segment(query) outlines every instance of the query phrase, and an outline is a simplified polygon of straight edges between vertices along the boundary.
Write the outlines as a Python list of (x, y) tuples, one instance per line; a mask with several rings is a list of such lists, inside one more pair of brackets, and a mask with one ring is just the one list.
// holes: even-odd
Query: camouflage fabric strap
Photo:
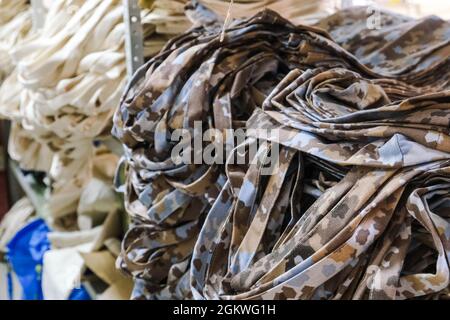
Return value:
[[(331, 162), (355, 166), (341, 181), (326, 190), (301, 217), (292, 229), (286, 229), (280, 243), (261, 252), (254, 248), (265, 248), (257, 234), (262, 230), (270, 234), (278, 234), (261, 224), (262, 219), (255, 216), (251, 223), (261, 227), (255, 230), (244, 225), (233, 225), (233, 231), (242, 230), (241, 240), (249, 238), (259, 242), (257, 246), (249, 247), (244, 240), (234, 246), (242, 247), (241, 260), (228, 259), (228, 266), (207, 277), (216, 280), (214, 290), (205, 287), (198, 298), (219, 299), (277, 299), (410, 298), (447, 290), (449, 275), (449, 266), (445, 259), (450, 248), (446, 243), (450, 225), (444, 218), (430, 210), (430, 205), (440, 211), (448, 206), (448, 193), (447, 184), (450, 167), (446, 129), (448, 125), (447, 105), (450, 100), (449, 91), (405, 100), (401, 103), (408, 106), (408, 113), (398, 111), (397, 105), (390, 106), (389, 97), (381, 87), (371, 87), (371, 81), (352, 78), (347, 87), (339, 81), (339, 75), (347, 75), (341, 70), (329, 70), (326, 74), (335, 72), (325, 91), (320, 81), (305, 82), (284, 81), (280, 83), (291, 83), (288, 93), (278, 88), (273, 91), (280, 93), (266, 99), (264, 111), (255, 111), (247, 125), (263, 127), (276, 123), (280, 130), (292, 130), (289, 134), (280, 136), (275, 142)], [(427, 263), (408, 265), (409, 259), (416, 259), (417, 250), (411, 250), (413, 242), (416, 247), (437, 248), (438, 259), (429, 259)], [(330, 124), (333, 128), (336, 142), (326, 145), (320, 140), (326, 137), (328, 141), (334, 139), (326, 129)], [(342, 157), (353, 143), (356, 155)], [(209, 269), (215, 264), (227, 265), (223, 257), (221, 261), (211, 259)], [(273, 189), (269, 183), (266, 190), (271, 196), (283, 187)], [(379, 108), (358, 97), (364, 97), (376, 104), (383, 99)], [(262, 192), (261, 206), (271, 197)], [(283, 169), (269, 179), (283, 177)], [(362, 152), (367, 163), (360, 162), (358, 155)], [(436, 273), (426, 271), (434, 262)], [(291, 184), (285, 182), (286, 192), (290, 193)], [(224, 238), (222, 234), (216, 241), (223, 245)], [(348, 99), (330, 99), (343, 94)], [(199, 238), (195, 247), (201, 247), (203, 238)], [(364, 276), (362, 282), (358, 282), (357, 272)], [(431, 141), (431, 136), (439, 137), (442, 133), (444, 137)], [(371, 94), (366, 94), (363, 88), (371, 88)], [(348, 109), (348, 101), (354, 102), (354, 107)], [(416, 152), (421, 150), (425, 153), (424, 159)], [(390, 147), (392, 138), (396, 143), (396, 148)], [(199, 263), (194, 252), (193, 265)], [(364, 148), (357, 148), (357, 143), (364, 144)], [(360, 105), (369, 109), (360, 111)], [(193, 273), (190, 280), (199, 276)], [(231, 244), (227, 252), (233, 252)], [(323, 73), (316, 72), (318, 79)], [(430, 195), (420, 197), (418, 193)], [(375, 138), (373, 148), (370, 142)], [(224, 257), (223, 253), (216, 256)]]
[[(125, 145), (128, 166), (125, 197), (126, 207), (133, 222), (123, 242), (120, 266), (135, 277), (134, 299), (402, 299), (416, 297), (438, 298), (448, 296), (449, 274), (448, 256), (450, 227), (448, 222), (450, 162), (450, 141), (449, 44), (448, 23), (431, 18), (429, 22), (402, 19), (398, 27), (378, 31), (388, 42), (363, 45), (361, 50), (351, 44), (353, 34), (337, 37), (342, 47), (324, 30), (307, 26), (295, 26), (271, 10), (265, 10), (249, 19), (235, 22), (225, 33), (224, 42), (220, 41), (221, 24), (197, 27), (174, 39), (139, 71), (126, 91), (114, 118), (114, 133)], [(244, 153), (252, 162), (244, 164), (226, 163), (213, 165), (176, 163), (170, 154), (176, 143), (169, 138), (176, 129), (184, 129), (194, 137), (204, 134), (206, 130), (247, 129), (248, 137), (231, 151), (233, 157), (244, 147), (257, 146), (256, 154)], [(350, 14), (345, 11), (321, 23), (334, 35), (341, 35), (352, 18), (362, 33), (363, 11)], [(420, 36), (413, 27), (415, 23), (439, 27), (434, 37)], [(277, 168), (271, 176), (263, 174), (265, 159), (277, 152)], [(415, 45), (420, 49), (413, 58), (403, 61), (397, 52)], [(203, 124), (201, 130), (194, 125), (197, 120)], [(396, 20), (386, 15), (383, 21)], [(384, 50), (391, 45), (391, 53)]]

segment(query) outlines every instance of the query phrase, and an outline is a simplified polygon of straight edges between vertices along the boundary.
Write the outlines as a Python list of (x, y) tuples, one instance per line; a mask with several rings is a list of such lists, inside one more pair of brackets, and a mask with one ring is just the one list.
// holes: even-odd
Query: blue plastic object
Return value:
[(91, 298), (89, 294), (84, 287), (84, 286), (79, 287), (81, 288), (75, 288), (70, 295), (68, 300), (91, 300)]
[(41, 283), (42, 268), (43, 256), (46, 251), (50, 249), (50, 244), (47, 235), (50, 230), (42, 219), (38, 219), (31, 222), (21, 229), (17, 233), (7, 245), (8, 251), (7, 258), (12, 268), (16, 274), (23, 290), (23, 300), (42, 300), (43, 298)]
[[(38, 219), (29, 223), (19, 231), (7, 245), (8, 250), (7, 257), (9, 264), (17, 276), (22, 288), (24, 300), (42, 300), (43, 296), (41, 280), (42, 276), (42, 266), (44, 253), (50, 249), (50, 243), (47, 236), (50, 231), (43, 219)], [(68, 300), (92, 300), (85, 288), (82, 286), (73, 290)], [(8, 283), (9, 281), (10, 299), (12, 299), (12, 282), (11, 275), (9, 272)]]

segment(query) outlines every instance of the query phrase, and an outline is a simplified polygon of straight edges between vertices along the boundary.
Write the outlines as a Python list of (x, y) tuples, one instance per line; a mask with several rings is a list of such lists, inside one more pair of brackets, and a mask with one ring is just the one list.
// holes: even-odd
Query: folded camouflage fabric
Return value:
[[(221, 24), (198, 27), (168, 43), (164, 50), (136, 73), (114, 118), (114, 134), (125, 144), (127, 165), (125, 204), (133, 222), (122, 244), (121, 267), (135, 277), (134, 298), (160, 299), (175, 298), (222, 299), (346, 299), (432, 297), (448, 294), (449, 268), (447, 260), (449, 227), (444, 213), (449, 206), (448, 196), (450, 161), (449, 110), (450, 92), (446, 91), (449, 69), (437, 73), (436, 64), (443, 65), (449, 61), (448, 39), (427, 37), (429, 47), (437, 50), (421, 51), (406, 70), (396, 56), (389, 68), (386, 61), (378, 59), (366, 65), (333, 41), (326, 31), (310, 27), (293, 25), (274, 12), (266, 10), (247, 20), (233, 24), (220, 42)], [(228, 161), (224, 164), (180, 164), (170, 155), (177, 142), (170, 140), (171, 133), (182, 127), (195, 138), (211, 128), (220, 130), (244, 128), (251, 132), (242, 145), (259, 144), (254, 159), (264, 159), (278, 153), (276, 174), (262, 176), (263, 161), (237, 165)], [(424, 37), (413, 37), (407, 46), (423, 42)], [(402, 31), (391, 27), (390, 42)], [(426, 59), (432, 62), (427, 69), (419, 64)], [(194, 125), (196, 120), (203, 124), (201, 131)]]
[[(223, 190), (222, 210), (211, 210), (195, 246), (191, 270), (191, 280), (196, 298), (219, 299), (307, 299), (378, 298), (401, 299), (447, 292), (450, 274), (447, 260), (450, 225), (445, 212), (449, 205), (450, 157), (449, 112), (450, 91), (426, 95), (391, 103), (388, 96), (381, 87), (361, 79), (347, 80), (356, 75), (346, 70), (333, 69), (323, 72), (314, 70), (303, 73), (293, 70), (273, 92), (280, 92), (266, 100), (264, 111), (256, 110), (247, 123), (248, 128), (278, 128), (281, 132), (276, 141), (281, 145), (280, 170), (270, 177), (266, 187), (253, 183), (258, 180), (258, 171), (248, 170), (241, 184), (233, 187), (236, 201), (224, 201), (233, 196), (230, 188)], [(301, 185), (311, 169), (307, 159), (311, 156), (340, 165), (352, 166), (350, 171), (334, 185), (317, 191), (312, 205), (302, 211), (301, 205), (312, 200), (290, 201), (297, 191), (294, 186)], [(299, 220), (284, 228), (279, 216), (288, 213)], [(431, 258), (420, 264), (409, 262), (425, 254)]]
[[(201, 27), (168, 43), (167, 49), (147, 64), (148, 76), (140, 85), (132, 90), (115, 118), (116, 124), (115, 133), (127, 146), (133, 168), (130, 172), (126, 207), (135, 220), (144, 222), (131, 229), (123, 242), (128, 253), (123, 256), (131, 272), (146, 279), (157, 288), (169, 273), (175, 286), (180, 278), (187, 275), (192, 249), (204, 218), (222, 187), (225, 177), (216, 166), (175, 165), (170, 157), (170, 146), (175, 144), (165, 139), (167, 129), (191, 128), (195, 120), (215, 121), (215, 127), (221, 129), (232, 128), (232, 121), (241, 122), (246, 120), (261, 101), (254, 101), (254, 97), (265, 97), (265, 91), (275, 86), (278, 81), (275, 77), (283, 65), (282, 61), (293, 61), (289, 68), (301, 66), (296, 61), (297, 53), (282, 49), (289, 35), (280, 23), (280, 34), (286, 34), (286, 38), (278, 44), (279, 50), (263, 41), (266, 36), (266, 29), (273, 29), (269, 21), (278, 16), (265, 14), (249, 21), (229, 34), (226, 43), (220, 44), (217, 36), (220, 26), (207, 31)], [(235, 119), (231, 119), (231, 114), (224, 109), (233, 107), (229, 103), (231, 88), (242, 81), (251, 83), (255, 94), (238, 87), (234, 109)], [(147, 261), (140, 262), (141, 256), (131, 257), (139, 252), (145, 242), (152, 242), (152, 246), (144, 246), (146, 257), (151, 256)], [(249, 33), (254, 30), (255, 37), (245, 36), (241, 31), (246, 25)], [(257, 30), (255, 20), (267, 21)], [(214, 114), (210, 112), (209, 100), (213, 101)], [(299, 33), (308, 32), (309, 28), (300, 28)], [(256, 42), (259, 32), (262, 41)], [(277, 58), (276, 53), (287, 56)], [(209, 97), (210, 92), (218, 92), (213, 96)], [(188, 287), (181, 295), (188, 294)], [(138, 95), (134, 96), (134, 91), (140, 91)], [(188, 93), (192, 88), (196, 93)], [(222, 45), (221, 50), (213, 51)], [(198, 61), (204, 65), (197, 66)]]
[(385, 75), (389, 74), (401, 77), (405, 80), (424, 86), (441, 87), (449, 84), (449, 79), (441, 76), (441, 72), (448, 73), (449, 65), (449, 23), (436, 16), (429, 16), (416, 20), (405, 16), (379, 11), (375, 17), (374, 12), (364, 7), (355, 7), (334, 14), (318, 22), (316, 26), (327, 30), (336, 42), (345, 49), (352, 53), (364, 64), (375, 71)]

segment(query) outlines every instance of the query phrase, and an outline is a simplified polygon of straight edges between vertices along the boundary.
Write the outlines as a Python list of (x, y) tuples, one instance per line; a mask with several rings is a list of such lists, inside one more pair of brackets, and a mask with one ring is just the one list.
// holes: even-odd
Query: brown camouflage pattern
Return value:
[[(373, 51), (386, 58), (371, 60), (368, 49), (358, 49), (353, 34), (343, 32), (350, 21), (358, 25), (363, 14), (354, 16), (345, 11), (323, 22), (333, 37), (324, 30), (307, 26), (295, 26), (272, 11), (266, 9), (249, 19), (235, 22), (225, 33), (224, 42), (220, 41), (220, 25), (197, 27), (169, 42), (163, 51), (140, 69), (130, 83), (114, 118), (113, 134), (123, 142), (126, 152), (125, 206), (133, 221), (125, 237), (119, 264), (136, 279), (133, 299), (376, 299), (441, 298), (448, 297), (450, 240), (450, 94), (449, 87), (450, 24), (433, 18), (396, 25), (368, 33), (390, 39)], [(193, 121), (202, 121), (204, 129), (278, 129), (279, 135), (264, 134), (265, 130), (255, 130), (245, 143), (251, 144), (261, 140), (255, 157), (264, 158), (273, 150), (273, 142), (280, 146), (277, 171), (271, 176), (261, 176), (261, 162), (244, 165), (176, 165), (169, 157), (174, 144), (169, 137), (172, 130), (184, 128), (195, 134)], [(433, 35), (415, 32), (414, 24), (433, 25)], [(383, 50), (397, 40), (402, 51), (394, 56)], [(411, 47), (423, 47), (425, 42), (428, 49), (413, 51)], [(413, 56), (405, 69), (404, 57)], [(337, 44), (332, 38), (339, 35)]]

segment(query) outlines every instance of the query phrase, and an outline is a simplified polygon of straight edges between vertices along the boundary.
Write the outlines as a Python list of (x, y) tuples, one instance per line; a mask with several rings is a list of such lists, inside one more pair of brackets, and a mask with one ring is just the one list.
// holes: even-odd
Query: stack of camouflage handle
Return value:
[[(370, 299), (443, 298), (449, 296), (450, 210), (450, 89), (450, 24), (435, 17), (418, 21), (381, 14), (381, 29), (367, 29), (367, 13), (364, 9), (340, 12), (318, 24), (332, 33), (313, 27), (295, 26), (272, 11), (264, 11), (247, 20), (234, 23), (221, 37), (221, 26), (198, 27), (170, 41), (163, 51), (137, 72), (127, 89), (115, 118), (114, 134), (123, 142), (127, 154), (126, 207), (133, 222), (124, 240), (120, 263), (135, 279), (134, 298), (151, 299), (178, 298), (211, 299)], [(196, 136), (211, 128), (220, 130), (244, 128), (250, 132), (243, 144), (259, 144), (255, 157), (268, 157), (278, 147), (278, 168), (273, 175), (262, 175), (263, 161), (244, 164), (179, 164), (170, 154), (177, 143), (170, 139), (171, 133), (182, 127)], [(195, 126), (195, 120), (203, 124), (201, 133)]]

